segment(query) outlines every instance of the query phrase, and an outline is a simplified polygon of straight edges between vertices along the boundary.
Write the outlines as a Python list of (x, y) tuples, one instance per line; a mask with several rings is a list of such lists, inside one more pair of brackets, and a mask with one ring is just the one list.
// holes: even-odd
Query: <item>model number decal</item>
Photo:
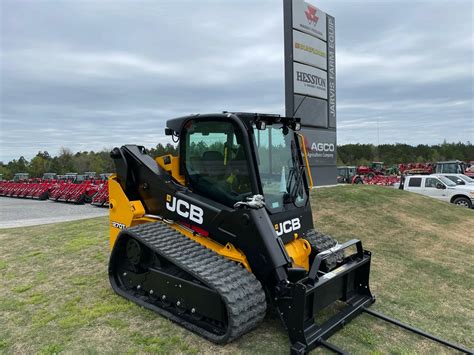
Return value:
[(288, 220), (275, 225), (275, 229), (277, 236), (281, 236), (281, 235), (295, 231), (301, 228), (300, 218), (293, 218), (295, 219)]
[(114, 227), (120, 229), (125, 229), (126, 227), (126, 225), (125, 224), (113, 221), (111, 223), (112, 227)]
[(166, 203), (166, 207), (169, 211), (178, 213), (181, 217), (187, 218), (194, 222), (198, 224), (203, 224), (203, 216), (204, 212), (203, 209), (186, 201), (181, 199), (177, 199), (175, 196), (167, 195), (166, 198), (167, 202)]

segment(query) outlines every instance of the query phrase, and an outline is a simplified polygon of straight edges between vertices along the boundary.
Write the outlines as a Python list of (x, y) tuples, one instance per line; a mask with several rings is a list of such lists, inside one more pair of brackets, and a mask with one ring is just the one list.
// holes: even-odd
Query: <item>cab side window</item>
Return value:
[(184, 158), (185, 171), (191, 188), (197, 193), (231, 207), (237, 202), (243, 200), (244, 196), (251, 194), (251, 190), (247, 160), (242, 139), (242, 133), (229, 122), (205, 122), (196, 122), (192, 121), (186, 125), (186, 136)]
[(438, 184), (441, 184), (440, 180), (439, 180), (435, 178), (426, 178), (425, 183), (425, 188), (436, 188), (437, 183)]
[(465, 181), (464, 181), (460, 178), (456, 176), (447, 175), (446, 177), (445, 175), (445, 177), (458, 185), (464, 185), (466, 184)]
[(421, 187), (421, 184), (422, 178), (410, 178), (408, 187)]

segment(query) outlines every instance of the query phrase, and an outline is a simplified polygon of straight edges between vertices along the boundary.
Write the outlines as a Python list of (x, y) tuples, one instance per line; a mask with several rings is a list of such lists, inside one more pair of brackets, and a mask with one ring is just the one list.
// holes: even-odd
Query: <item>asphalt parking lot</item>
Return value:
[(60, 222), (77, 220), (102, 216), (108, 215), (108, 209), (97, 207), (90, 205), (76, 205), (67, 203), (63, 203), (46, 200), (46, 201), (0, 197), (0, 229), (7, 228), (30, 226)]

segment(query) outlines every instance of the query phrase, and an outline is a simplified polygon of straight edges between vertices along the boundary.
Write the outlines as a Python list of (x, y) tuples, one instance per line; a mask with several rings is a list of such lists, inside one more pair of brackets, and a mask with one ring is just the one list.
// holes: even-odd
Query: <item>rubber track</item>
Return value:
[[(146, 303), (147, 307), (212, 341), (220, 344), (229, 342), (254, 329), (263, 319), (266, 312), (266, 303), (265, 294), (259, 281), (244, 268), (236, 263), (221, 256), (209, 249), (183, 235), (164, 223), (159, 222), (143, 224), (126, 229), (118, 237), (125, 233), (137, 239), (158, 254), (197, 279), (207, 286), (219, 293), (227, 309), (228, 319), (227, 333), (220, 335), (212, 333), (164, 309), (160, 308), (154, 304)], [(133, 300), (134, 296), (128, 298), (126, 291), (121, 290), (120, 295)], [(112, 286), (116, 288), (113, 281)]]

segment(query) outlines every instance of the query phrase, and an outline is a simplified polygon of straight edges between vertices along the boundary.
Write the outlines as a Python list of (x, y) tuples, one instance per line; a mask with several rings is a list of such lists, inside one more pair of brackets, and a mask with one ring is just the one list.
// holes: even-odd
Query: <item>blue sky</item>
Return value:
[[(282, 1), (115, 1), (1, 0), (0, 106), (0, 161), (8, 161), (21, 155), (31, 159), (40, 149), (56, 155), (62, 145), (73, 150), (98, 150), (128, 143), (152, 146), (159, 142), (169, 142), (162, 132), (167, 119), (191, 113), (219, 112), (225, 110), (284, 113), (283, 40)], [(444, 141), (474, 141), (473, 98), (473, 6), (471, 1), (363, 1), (313, 0), (315, 5), (336, 17), (336, 36), (338, 143), (382, 143), (435, 144)]]

